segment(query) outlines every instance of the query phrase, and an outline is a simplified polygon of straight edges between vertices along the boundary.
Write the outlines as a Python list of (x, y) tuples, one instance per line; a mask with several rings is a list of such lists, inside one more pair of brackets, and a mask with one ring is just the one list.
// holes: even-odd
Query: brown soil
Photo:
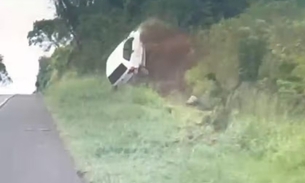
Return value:
[(186, 71), (192, 67), (195, 63), (195, 55), (193, 50), (191, 41), (190, 36), (175, 29), (167, 26), (167, 25), (159, 21), (154, 21), (153, 23), (149, 23), (143, 24), (144, 30), (141, 36), (141, 39), (145, 47), (147, 52), (147, 56), (146, 67), (149, 72), (149, 80), (156, 85), (158, 90), (164, 94), (168, 94), (174, 90), (182, 91), (182, 92), (186, 91), (186, 84), (184, 80), (184, 76)]

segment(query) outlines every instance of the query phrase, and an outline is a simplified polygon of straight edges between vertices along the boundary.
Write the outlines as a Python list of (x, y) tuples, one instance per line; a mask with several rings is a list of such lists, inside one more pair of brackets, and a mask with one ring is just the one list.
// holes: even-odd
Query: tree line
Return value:
[(46, 50), (53, 48), (59, 49), (63, 47), (69, 48), (64, 51), (67, 56), (67, 60), (60, 60), (65, 64), (59, 64), (64, 67), (75, 68), (80, 72), (94, 72), (96, 69), (103, 70), (106, 57), (116, 44), (133, 29), (142, 22), (150, 18), (155, 18), (163, 20), (178, 28), (183, 31), (190, 32), (196, 29), (208, 28), (211, 25), (225, 18), (229, 18), (239, 14), (250, 5), (250, 0), (233, 0), (231, 1), (223, 0), (135, 0), (55, 0), (53, 1), (56, 11), (56, 15), (54, 19), (44, 20), (39, 20), (34, 23), (33, 28), (28, 34), (29, 45), (37, 45)]

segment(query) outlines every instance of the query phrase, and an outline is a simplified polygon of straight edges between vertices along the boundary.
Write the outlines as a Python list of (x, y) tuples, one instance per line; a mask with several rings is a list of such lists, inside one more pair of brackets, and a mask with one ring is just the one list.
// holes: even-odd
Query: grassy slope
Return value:
[[(141, 183), (164, 182), (175, 183), (179, 182), (186, 183), (206, 182), (221, 183), (301, 183), (305, 182), (305, 177), (303, 173), (305, 169), (305, 135), (303, 135), (304, 125), (298, 123), (292, 124), (285, 122), (274, 122), (261, 119), (248, 118), (247, 120), (236, 119), (227, 132), (217, 135), (218, 141), (214, 146), (209, 145), (209, 138), (215, 135), (210, 133), (208, 129), (196, 126), (193, 122), (198, 120), (201, 114), (194, 110), (179, 106), (175, 107), (171, 114), (166, 106), (167, 102), (162, 99), (154, 92), (145, 88), (124, 88), (116, 93), (112, 93), (107, 83), (94, 77), (65, 79), (52, 85), (46, 93), (46, 100), (57, 122), (62, 135), (78, 166), (83, 171), (87, 171), (87, 179), (95, 183), (108, 182)], [(191, 135), (195, 137), (200, 136), (194, 140), (187, 139)]]

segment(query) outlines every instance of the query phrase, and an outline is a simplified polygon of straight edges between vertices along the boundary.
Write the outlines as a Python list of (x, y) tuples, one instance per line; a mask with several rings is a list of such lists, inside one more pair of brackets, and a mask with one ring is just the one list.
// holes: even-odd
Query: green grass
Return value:
[[(182, 106), (175, 105), (169, 110), (170, 103), (160, 97), (150, 89), (142, 87), (132, 88), (127, 86), (114, 93), (110, 90), (110, 86), (102, 79), (95, 77), (74, 78), (64, 79), (51, 85), (46, 92), (46, 101), (56, 121), (61, 134), (79, 169), (86, 172), (86, 178), (89, 182), (98, 183), (156, 183), (243, 183), (305, 183), (305, 135), (303, 135), (305, 126), (302, 122), (266, 120), (262, 117), (245, 116), (234, 119), (228, 130), (220, 134), (216, 134), (205, 128), (196, 124), (202, 116), (201, 112)], [(209, 145), (212, 138), (217, 138), (217, 142), (213, 145)], [(190, 140), (190, 136), (196, 137)]]

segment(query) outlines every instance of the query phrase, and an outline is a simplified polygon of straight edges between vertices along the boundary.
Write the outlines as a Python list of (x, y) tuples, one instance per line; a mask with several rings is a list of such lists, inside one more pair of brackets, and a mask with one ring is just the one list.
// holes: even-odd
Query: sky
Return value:
[(51, 0), (0, 0), (0, 54), (4, 56), (4, 63), (14, 83), (6, 87), (0, 87), (0, 94), (7, 94), (11, 93), (16, 94), (31, 94), (35, 89), (36, 78), (38, 71), (38, 58), (44, 54), (42, 50), (37, 47), (28, 47), (27, 34), (32, 28), (34, 21), (42, 19), (48, 19), (54, 17), (54, 9)]

